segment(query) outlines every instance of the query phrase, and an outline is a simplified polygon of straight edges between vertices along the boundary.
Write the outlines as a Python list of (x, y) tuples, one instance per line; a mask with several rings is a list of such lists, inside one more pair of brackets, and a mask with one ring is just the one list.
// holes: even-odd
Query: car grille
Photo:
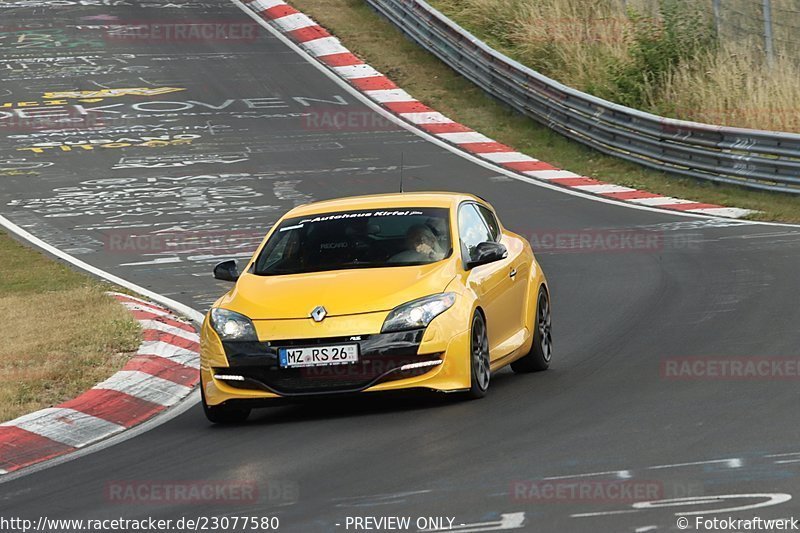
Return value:
[[(218, 370), (223, 373), (234, 373), (243, 377), (245, 381), (225, 381), (232, 387), (270, 391), (287, 396), (359, 391), (381, 382), (403, 379), (420, 375), (430, 370), (430, 368), (419, 368), (403, 371), (399, 370), (403, 365), (430, 360), (433, 356), (416, 354), (425, 330), (421, 330), (358, 336), (361, 340), (354, 342), (350, 336), (346, 337), (258, 342), (223, 342), (230, 368)], [(341, 343), (359, 343), (359, 363), (348, 365), (319, 366), (300, 368), (280, 368), (278, 362), (278, 350), (282, 347), (308, 346)]]

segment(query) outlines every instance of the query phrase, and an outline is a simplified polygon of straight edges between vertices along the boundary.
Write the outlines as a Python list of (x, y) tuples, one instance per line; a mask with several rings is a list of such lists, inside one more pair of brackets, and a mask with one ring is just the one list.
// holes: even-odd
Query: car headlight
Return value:
[(247, 317), (239, 313), (224, 309), (214, 307), (211, 311), (211, 318), (210, 323), (221, 339), (225, 341), (258, 341), (254, 326), (251, 320)]
[(382, 327), (382, 333), (422, 328), (426, 327), (434, 318), (454, 305), (456, 298), (455, 293), (448, 292), (425, 297), (407, 303), (397, 307), (389, 313)]

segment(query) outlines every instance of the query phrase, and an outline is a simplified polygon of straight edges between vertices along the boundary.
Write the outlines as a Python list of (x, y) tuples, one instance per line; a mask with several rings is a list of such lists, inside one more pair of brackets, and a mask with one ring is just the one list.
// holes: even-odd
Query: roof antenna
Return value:
[(401, 150), (400, 165), (400, 193), (404, 193), (403, 186), (403, 172), (404, 168), (403, 153)]

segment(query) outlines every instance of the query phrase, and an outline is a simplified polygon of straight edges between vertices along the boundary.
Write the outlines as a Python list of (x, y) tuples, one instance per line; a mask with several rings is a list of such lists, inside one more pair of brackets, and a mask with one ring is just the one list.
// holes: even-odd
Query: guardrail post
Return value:
[(712, 0), (712, 5), (714, 25), (718, 41), (721, 37), (721, 0)]
[(774, 63), (774, 47), (773, 34), (772, 17), (771, 0), (763, 0), (764, 37), (766, 54), (768, 63), (771, 67)]

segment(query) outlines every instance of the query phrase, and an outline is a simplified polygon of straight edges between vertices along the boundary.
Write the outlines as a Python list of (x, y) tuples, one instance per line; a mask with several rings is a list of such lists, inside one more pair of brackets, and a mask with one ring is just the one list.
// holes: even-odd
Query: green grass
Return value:
[(0, 372), (5, 377), (0, 384), (0, 421), (9, 420), (38, 409), (55, 405), (78, 395), (109, 376), (122, 367), (131, 353), (138, 349), (141, 337), (139, 326), (130, 313), (103, 291), (117, 288), (77, 272), (14, 240), (0, 231), (0, 257), (4, 258), (0, 272), (0, 314), (3, 318), (3, 341), (0, 345)]
[(760, 211), (751, 218), (774, 221), (800, 222), (800, 198), (774, 193), (756, 192), (733, 186), (725, 186), (671, 176), (606, 156), (563, 137), (496, 102), (467, 80), (403, 36), (394, 26), (374, 12), (363, 0), (290, 0), (294, 6), (312, 17), (343, 41), (348, 48), (421, 101), (461, 123), (534, 157), (579, 174), (614, 183), (648, 190), (656, 193), (715, 204), (745, 208)]

